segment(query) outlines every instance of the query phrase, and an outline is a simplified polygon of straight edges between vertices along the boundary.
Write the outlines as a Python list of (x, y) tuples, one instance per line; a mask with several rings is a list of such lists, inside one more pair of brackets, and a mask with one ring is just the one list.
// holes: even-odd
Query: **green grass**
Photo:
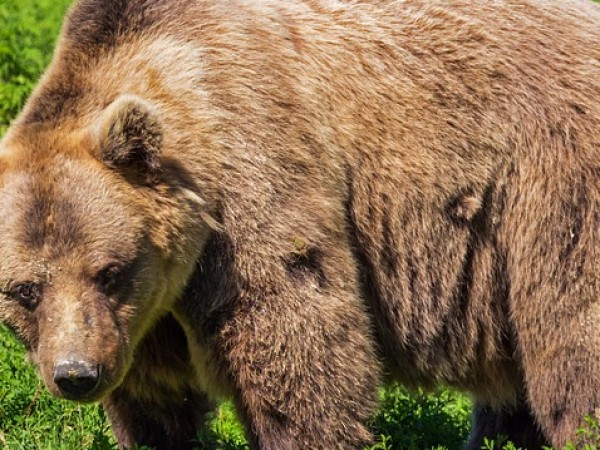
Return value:
[(43, 70), (49, 62), (62, 18), (71, 0), (1, 0), (0, 5), (0, 136), (5, 132), (9, 123), (21, 108)]

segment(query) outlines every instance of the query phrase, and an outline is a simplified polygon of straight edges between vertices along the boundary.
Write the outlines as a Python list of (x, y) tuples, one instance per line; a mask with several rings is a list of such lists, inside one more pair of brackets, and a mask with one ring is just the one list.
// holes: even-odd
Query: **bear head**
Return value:
[(0, 313), (0, 317), (26, 345), (49, 391), (55, 395), (81, 401), (94, 401), (104, 397), (119, 385), (133, 361), (136, 345), (152, 325), (169, 310), (185, 285), (209, 232), (207, 213), (190, 176), (176, 162), (163, 155), (168, 144), (157, 107), (135, 96), (123, 95), (97, 113), (90, 113), (88, 122), (79, 119), (70, 123), (16, 123), (0, 144)]

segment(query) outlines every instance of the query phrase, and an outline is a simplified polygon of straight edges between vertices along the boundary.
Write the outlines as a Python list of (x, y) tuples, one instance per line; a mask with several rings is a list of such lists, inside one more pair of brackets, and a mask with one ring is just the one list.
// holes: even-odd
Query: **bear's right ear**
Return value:
[(161, 168), (160, 164), (163, 139), (162, 127), (157, 114), (152, 105), (138, 97), (131, 95), (123, 95), (110, 104), (102, 113), (97, 129), (99, 140), (101, 160), (110, 167), (114, 168), (124, 173), (148, 181), (155, 179)]

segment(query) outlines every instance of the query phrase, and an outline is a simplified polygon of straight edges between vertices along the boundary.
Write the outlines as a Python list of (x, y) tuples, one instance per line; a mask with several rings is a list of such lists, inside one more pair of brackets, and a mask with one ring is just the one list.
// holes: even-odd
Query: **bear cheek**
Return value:
[(152, 276), (144, 280), (138, 280), (137, 285), (144, 286), (145, 290), (138, 290), (135, 299), (130, 299), (131, 309), (120, 311), (121, 321), (128, 330), (130, 341), (134, 348), (141, 341), (148, 331), (165, 313), (171, 307), (171, 303), (166, 303), (166, 299), (174, 298), (175, 295), (169, 288), (167, 269), (157, 266), (152, 272)]

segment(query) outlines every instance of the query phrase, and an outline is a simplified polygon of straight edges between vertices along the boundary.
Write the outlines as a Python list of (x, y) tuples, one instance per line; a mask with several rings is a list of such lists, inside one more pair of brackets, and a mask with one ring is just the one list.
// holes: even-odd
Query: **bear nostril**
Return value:
[(54, 373), (54, 381), (64, 395), (69, 398), (75, 400), (84, 398), (92, 394), (98, 386), (100, 379), (100, 371), (98, 366), (90, 364), (84, 361), (61, 361), (56, 365)]

